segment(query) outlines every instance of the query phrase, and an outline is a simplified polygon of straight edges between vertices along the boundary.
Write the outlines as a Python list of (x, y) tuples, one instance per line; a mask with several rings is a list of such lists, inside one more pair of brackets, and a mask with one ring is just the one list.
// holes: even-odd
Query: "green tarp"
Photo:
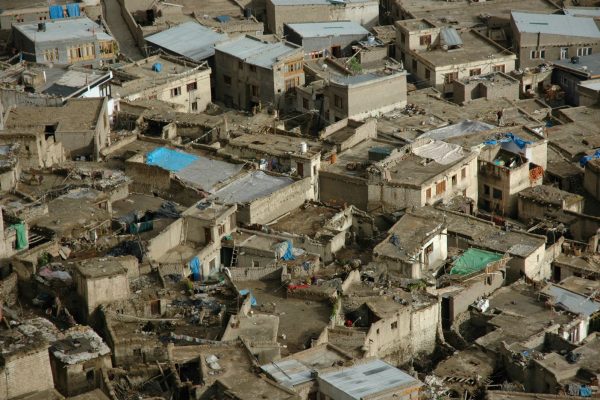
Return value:
[(491, 263), (499, 260), (503, 258), (502, 254), (482, 250), (478, 249), (470, 248), (461, 255), (458, 259), (454, 261), (453, 265), (450, 271), (450, 275), (467, 275), (481, 270)]
[(11, 228), (15, 229), (16, 233), (16, 250), (20, 250), (24, 249), (28, 247), (28, 241), (26, 229), (24, 222), (19, 222), (19, 223), (12, 225), (11, 224)]
[(144, 221), (146, 222), (131, 223), (129, 226), (129, 233), (135, 234), (153, 230), (153, 221)]

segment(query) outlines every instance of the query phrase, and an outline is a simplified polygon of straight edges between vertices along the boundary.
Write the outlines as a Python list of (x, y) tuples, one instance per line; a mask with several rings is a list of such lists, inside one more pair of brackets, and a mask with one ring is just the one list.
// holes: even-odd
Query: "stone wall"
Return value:
[(11, 399), (29, 393), (33, 393), (50, 389), (54, 387), (52, 372), (49, 359), (49, 353), (46, 346), (41, 346), (40, 348), (5, 358), (5, 364), (0, 371), (0, 399)]

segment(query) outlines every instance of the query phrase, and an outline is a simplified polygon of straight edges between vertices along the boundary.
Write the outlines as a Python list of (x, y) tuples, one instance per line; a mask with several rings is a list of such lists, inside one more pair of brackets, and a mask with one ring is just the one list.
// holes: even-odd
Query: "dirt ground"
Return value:
[[(326, 303), (289, 298), (285, 297), (285, 289), (279, 281), (246, 281), (235, 283), (241, 289), (249, 289), (259, 304), (253, 308), (254, 311), (272, 313), (279, 316), (278, 342), (287, 346), (287, 352), (294, 353), (303, 350), (311, 338), (316, 338), (328, 324), (332, 308), (330, 304)], [(286, 349), (282, 349), (282, 356), (286, 355)], [(282, 333), (287, 336), (285, 340), (281, 338)]]

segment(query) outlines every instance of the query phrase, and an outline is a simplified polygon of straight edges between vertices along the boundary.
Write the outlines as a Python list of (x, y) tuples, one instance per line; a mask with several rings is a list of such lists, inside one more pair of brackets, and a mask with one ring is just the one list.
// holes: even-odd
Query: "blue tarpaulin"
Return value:
[(282, 259), (287, 261), (290, 260), (294, 260), (295, 258), (295, 256), (293, 254), (293, 246), (291, 242), (291, 241), (288, 240), (287, 243), (287, 248), (285, 252), (282, 257)]
[(596, 150), (596, 152), (592, 155), (585, 156), (581, 158), (579, 162), (581, 167), (585, 167), (587, 163), (593, 159), (599, 159), (600, 157), (600, 150)]
[(79, 4), (75, 3), (71, 3), (66, 5), (67, 13), (69, 17), (79, 17), (80, 15), (80, 11)]
[(507, 143), (512, 141), (513, 142), (521, 149), (523, 149), (526, 145), (531, 144), (531, 142), (523, 139), (512, 133), (507, 133), (504, 138), (497, 140), (489, 140), (484, 142), (484, 144), (489, 145), (495, 145), (499, 143)]
[(189, 263), (189, 267), (192, 272), (194, 282), (195, 281), (199, 281), (201, 277), (201, 273), (200, 266), (201, 268), (201, 263), (198, 257), (194, 257)]
[[(257, 305), (257, 301), (255, 297), (251, 294), (250, 293), (251, 298), (251, 306), (255, 306)], [(240, 295), (246, 295), (251, 292), (247, 289), (243, 289), (239, 291)]]
[(50, 19), (60, 19), (64, 17), (63, 13), (63, 9), (61, 5), (52, 5), (49, 7), (49, 11)]
[(589, 387), (585, 385), (581, 385), (580, 389), (579, 390), (579, 395), (582, 397), (592, 397), (592, 389)]
[(172, 172), (177, 172), (185, 168), (200, 158), (197, 156), (187, 153), (163, 147), (159, 147), (147, 153), (147, 157), (146, 164), (158, 166)]

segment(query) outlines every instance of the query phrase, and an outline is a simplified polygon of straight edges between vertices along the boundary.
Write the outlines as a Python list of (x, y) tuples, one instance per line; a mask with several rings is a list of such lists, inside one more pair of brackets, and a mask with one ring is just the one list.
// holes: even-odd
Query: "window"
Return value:
[(500, 72), (504, 73), (505, 71), (505, 65), (503, 64), (498, 64), (500, 65), (495, 65), (492, 67), (492, 71), (495, 72)]
[(452, 185), (453, 187), (457, 185), (458, 179), (457, 175), (455, 175), (457, 174), (453, 175), (451, 179)]
[(220, 235), (224, 235), (225, 233), (225, 226), (226, 225), (222, 224), (218, 226), (218, 234)]
[(114, 45), (112, 41), (100, 41), (99, 44), (100, 54), (103, 55), (112, 55), (114, 52)]
[(433, 243), (432, 243), (426, 247), (425, 250), (425, 254), (431, 254), (433, 251)]
[(252, 263), (252, 267), (255, 268), (259, 268), (260, 266), (260, 262), (258, 261), (253, 260)]
[(192, 90), (197, 90), (197, 82), (195, 81), (187, 84), (186, 87), (187, 92), (194, 91)]
[(343, 108), (343, 100), (340, 96), (336, 95), (334, 95), (334, 103), (335, 107), (339, 108)]
[(431, 45), (431, 35), (423, 35), (419, 37), (420, 41), (420, 45), (423, 46), (427, 46)]
[(426, 68), (425, 71), (425, 77), (428, 81), (431, 77), (431, 72), (430, 70)]
[(545, 57), (545, 50), (541, 49), (543, 50), (532, 50), (530, 53), (530, 59), (544, 59)]
[(256, 72), (256, 66), (254, 65), (250, 65), (249, 68), (250, 71), (252, 72)]
[(59, 52), (58, 48), (53, 48), (55, 49), (48, 49), (44, 50), (43, 55), (44, 53), (44, 61), (48, 62), (52, 62), (59, 61)]
[(445, 181), (442, 181), (436, 184), (436, 195), (439, 195), (444, 193), (446, 189), (446, 185)]
[(564, 47), (560, 49), (560, 59), (563, 60), (567, 59), (568, 57), (568, 47)]
[(308, 110), (309, 108), (309, 103), (308, 99), (304, 98), (302, 100), (302, 106), (304, 110)]
[(431, 198), (432, 192), (431, 188), (428, 188), (426, 191), (426, 199), (429, 200)]
[(489, 196), (490, 192), (490, 186), (486, 184), (483, 185), (484, 193), (484, 194)]
[(494, 188), (493, 191), (493, 198), (496, 199), (501, 200), (502, 198), (502, 191), (498, 189)]
[(231, 85), (232, 81), (230, 76), (226, 75), (223, 75), (223, 80), (225, 84), (230, 85)]
[(244, 64), (242, 61), (238, 61), (238, 68), (239, 70), (243, 70)]
[(474, 68), (469, 71), (469, 75), (472, 76), (476, 76), (481, 75), (481, 68)]
[(592, 48), (590, 47), (583, 47), (577, 49), (577, 55), (580, 56), (584, 56), (591, 55), (592, 53)]
[(466, 168), (462, 168), (461, 173), (461, 179), (465, 179), (466, 177)]
[(418, 64), (416, 60), (414, 58), (412, 61), (412, 72), (417, 72), (418, 66)]
[(175, 97), (181, 95), (181, 87), (171, 88), (170, 93), (171, 97)]
[(251, 91), (251, 96), (258, 97), (259, 95), (259, 87), (255, 85), (250, 85)]
[(406, 35), (403, 33), (399, 34), (401, 35), (401, 43), (404, 44), (406, 43)]
[(285, 80), (285, 90), (288, 91), (299, 85), (300, 81), (300, 79), (299, 77), (295, 77), (290, 79)]
[(445, 74), (445, 83), (451, 83), (458, 79), (458, 72), (453, 72)]
[(398, 325), (397, 321), (391, 323), (391, 328), (392, 330), (397, 329)]
[(191, 107), (192, 111), (198, 111), (198, 103), (195, 101), (191, 103)]
[(300, 61), (298, 62), (296, 62), (285, 64), (284, 68), (284, 72), (287, 73), (288, 72), (301, 71), (302, 69), (302, 62)]

